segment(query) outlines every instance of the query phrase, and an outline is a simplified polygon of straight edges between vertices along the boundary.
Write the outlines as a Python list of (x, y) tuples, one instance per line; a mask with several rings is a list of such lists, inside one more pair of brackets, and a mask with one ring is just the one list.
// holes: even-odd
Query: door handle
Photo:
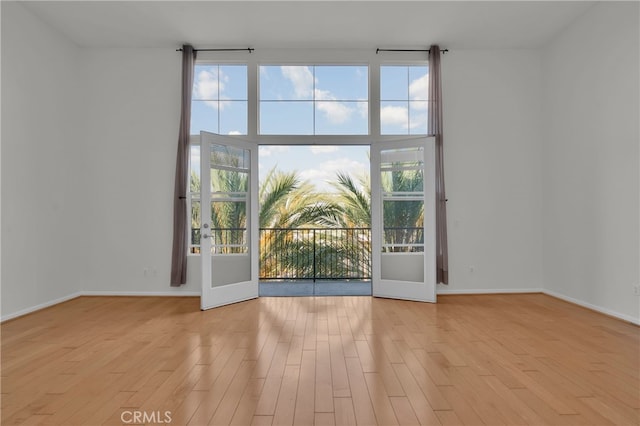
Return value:
[(206, 239), (210, 237), (211, 236), (207, 234), (203, 234), (202, 233), (201, 238)]

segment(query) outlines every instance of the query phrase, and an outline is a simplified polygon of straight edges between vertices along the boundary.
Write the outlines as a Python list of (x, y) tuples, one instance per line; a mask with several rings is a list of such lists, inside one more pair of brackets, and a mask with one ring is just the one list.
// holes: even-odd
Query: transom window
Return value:
[[(254, 135), (335, 135), (355, 136), (371, 135), (379, 130), (379, 135), (428, 135), (428, 65), (379, 65), (379, 82), (370, 81), (368, 65), (257, 65), (257, 83), (249, 82), (248, 64), (220, 64), (198, 63), (195, 67), (192, 97), (191, 134), (196, 135), (202, 130), (225, 135), (248, 135), (250, 126), (249, 120), (253, 120)], [(379, 85), (379, 96), (373, 109), (370, 104), (370, 84)], [(258, 113), (249, 117), (249, 105), (253, 98)], [(379, 126), (371, 126), (370, 111), (375, 111)]]
[(368, 66), (353, 66), (283, 65), (281, 66), (260, 66), (259, 71), (260, 103), (260, 120), (259, 133), (266, 135), (364, 135), (369, 134), (368, 115)]
[(203, 130), (218, 134), (241, 135), (247, 135), (248, 114), (247, 65), (214, 65), (203, 64), (195, 66), (192, 99), (191, 122), (191, 134), (197, 134)]
[(423, 135), (428, 133), (427, 125), (428, 113), (428, 66), (397, 66), (380, 66), (380, 112), (381, 134), (386, 135)]

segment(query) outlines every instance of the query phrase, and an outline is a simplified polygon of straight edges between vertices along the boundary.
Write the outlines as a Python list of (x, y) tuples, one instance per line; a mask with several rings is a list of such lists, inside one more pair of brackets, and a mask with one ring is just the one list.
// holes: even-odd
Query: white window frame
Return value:
[[(411, 99), (409, 95), (407, 99), (397, 100), (385, 99), (383, 100), (380, 95), (380, 99), (378, 101), (378, 106), (381, 107), (382, 102), (407, 102), (407, 114), (408, 124), (407, 133), (403, 133), (395, 134), (387, 133), (384, 135), (413, 136), (428, 136), (427, 134), (417, 133), (412, 133), (410, 128), (411, 120)], [(379, 71), (382, 66), (396, 66), (400, 67), (423, 66), (428, 66), (428, 61), (426, 62), (417, 64), (415, 63), (394, 63), (384, 62), (380, 64)], [(408, 80), (408, 84), (410, 87), (411, 82)], [(380, 87), (380, 82), (378, 82), (378, 87)], [(423, 102), (429, 102), (428, 99)], [(422, 103), (422, 100), (418, 101)], [(409, 87), (406, 88), (409, 90)], [(381, 130), (381, 126), (379, 129)]]
[[(380, 65), (428, 65), (428, 52), (384, 52), (377, 54), (374, 49), (256, 49), (252, 54), (247, 51), (231, 52), (198, 52), (197, 64), (247, 65), (248, 90), (247, 135), (238, 136), (261, 145), (369, 145), (375, 141), (384, 141), (403, 140), (410, 136), (421, 137), (425, 135), (380, 135)], [(368, 67), (368, 82), (369, 134), (365, 135), (259, 135), (259, 69), (260, 65), (359, 65)], [(193, 134), (190, 142), (194, 142)]]
[[(236, 137), (263, 145), (371, 145), (377, 142), (393, 141), (422, 138), (426, 135), (381, 135), (380, 104), (380, 67), (384, 65), (398, 65), (402, 66), (421, 65), (428, 65), (428, 52), (388, 52), (376, 53), (375, 49), (261, 49), (250, 52), (244, 50), (236, 52), (222, 51), (199, 51), (196, 60), (197, 65), (247, 65), (247, 134)], [(261, 65), (359, 65), (368, 67), (368, 109), (369, 135), (259, 135), (259, 69)], [(190, 135), (190, 146), (200, 146), (200, 135)], [(189, 221), (188, 231), (189, 255), (200, 256), (191, 252), (192, 247), (199, 247), (191, 244), (191, 230)], [(193, 196), (187, 187), (188, 207), (187, 219), (191, 217), (191, 201)]]
[(187, 254), (199, 256), (200, 253), (193, 253), (193, 250), (197, 248), (199, 252), (200, 244), (194, 244), (192, 240), (191, 214), (192, 210), (192, 202), (195, 201), (200, 202), (200, 192), (193, 192), (187, 191), (187, 205), (188, 235), (187, 239), (188, 243), (188, 249)]

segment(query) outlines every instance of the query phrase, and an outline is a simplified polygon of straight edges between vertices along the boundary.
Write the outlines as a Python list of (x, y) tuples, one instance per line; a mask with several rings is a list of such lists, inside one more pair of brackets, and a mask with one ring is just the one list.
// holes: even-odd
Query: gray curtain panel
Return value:
[(186, 195), (188, 180), (189, 142), (190, 130), (191, 102), (196, 52), (191, 45), (184, 45), (182, 53), (182, 81), (181, 112), (175, 175), (173, 236), (170, 286), (179, 286), (186, 283), (187, 271), (188, 233), (187, 218), (187, 206)]
[(446, 211), (446, 200), (444, 176), (443, 143), (443, 127), (441, 73), (441, 53), (438, 45), (431, 45), (429, 52), (429, 115), (428, 119), (429, 133), (435, 137), (436, 187), (436, 241), (437, 271), (437, 283), (448, 284), (448, 257), (447, 234)]

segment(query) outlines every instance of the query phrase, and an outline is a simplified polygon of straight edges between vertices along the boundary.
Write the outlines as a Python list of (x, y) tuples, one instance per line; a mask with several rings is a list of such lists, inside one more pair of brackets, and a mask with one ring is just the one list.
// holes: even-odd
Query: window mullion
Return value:
[(380, 103), (380, 63), (377, 61), (372, 61), (369, 65), (369, 134), (372, 136), (377, 137), (381, 134), (380, 111), (381, 110)]
[(411, 134), (411, 114), (410, 93), (410, 87), (411, 83), (410, 74), (410, 66), (407, 66), (407, 92), (406, 96), (407, 114), (407, 134)]
[(259, 90), (258, 81), (258, 63), (254, 59), (247, 62), (247, 94), (248, 98), (247, 113), (247, 117), (248, 123), (247, 132), (249, 139), (257, 140), (259, 124), (258, 97)]
[(312, 67), (313, 71), (313, 83), (312, 88), (313, 86), (312, 95), (312, 100), (313, 110), (312, 108), (313, 116), (313, 135), (317, 135), (316, 124), (316, 106), (317, 108), (316, 101), (316, 67), (315, 65)]

